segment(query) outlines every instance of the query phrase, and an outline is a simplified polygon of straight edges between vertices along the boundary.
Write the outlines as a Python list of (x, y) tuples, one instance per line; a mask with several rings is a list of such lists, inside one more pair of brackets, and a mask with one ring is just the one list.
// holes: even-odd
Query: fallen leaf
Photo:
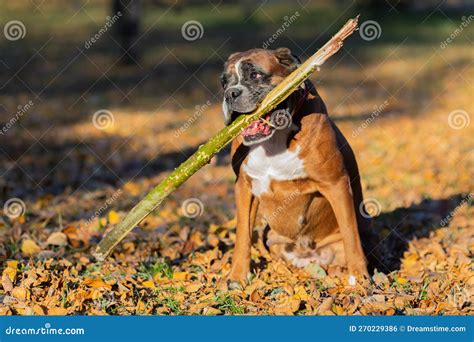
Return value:
[(98, 278), (88, 278), (84, 280), (83, 284), (93, 288), (111, 290), (111, 285), (105, 282)]
[(212, 307), (205, 307), (203, 310), (203, 315), (218, 315), (222, 313), (222, 311), (216, 308)]
[(145, 281), (142, 284), (142, 286), (146, 288), (155, 289), (155, 285), (153, 281), (149, 280)]
[(200, 284), (191, 284), (185, 287), (185, 291), (188, 293), (194, 293), (198, 291), (199, 291), (199, 289), (203, 286)]
[(33, 255), (41, 251), (41, 249), (33, 240), (27, 239), (23, 241), (21, 249), (22, 253), (29, 256)]
[(173, 274), (173, 279), (176, 280), (183, 280), (183, 281), (188, 279), (189, 275), (188, 272), (176, 272), (174, 273)]
[(14, 268), (12, 269), (17, 269), (18, 267), (19, 262), (16, 260), (8, 260), (6, 263), (7, 267)]
[(24, 301), (29, 298), (29, 291), (26, 289), (22, 287), (16, 287), (11, 291), (12, 296), (21, 301)]
[(324, 315), (334, 315), (334, 313), (332, 311), (332, 306), (334, 302), (334, 299), (331, 297), (329, 297), (325, 299), (324, 300), (321, 304), (317, 309), (317, 314)]
[(109, 223), (114, 225), (120, 222), (120, 215), (114, 210), (110, 210), (108, 214), (108, 221)]
[(33, 309), (34, 314), (37, 315), (43, 315), (45, 314), (43, 309), (40, 305), (36, 304), (35, 304), (32, 309)]
[(67, 245), (67, 235), (62, 232), (53, 232), (48, 238), (46, 242), (48, 243), (46, 244), (57, 246), (63, 246)]
[(10, 267), (6, 267), (3, 272), (3, 273), (4, 276), (8, 276), (9, 279), (13, 284), (15, 281), (17, 273), (17, 269), (15, 268)]
[(54, 307), (56, 308), (49, 308), (47, 312), (48, 315), (52, 315), (61, 316), (67, 315), (68, 311), (67, 309), (59, 307)]
[(129, 193), (133, 196), (138, 196), (140, 193), (140, 188), (138, 184), (133, 182), (126, 182), (123, 187), (125, 191)]
[(407, 283), (408, 281), (408, 279), (403, 277), (398, 277), (397, 280), (398, 283), (403, 285)]
[(13, 287), (13, 283), (12, 282), (7, 274), (3, 273), (2, 278), (2, 284), (4, 291), (8, 292), (12, 291)]

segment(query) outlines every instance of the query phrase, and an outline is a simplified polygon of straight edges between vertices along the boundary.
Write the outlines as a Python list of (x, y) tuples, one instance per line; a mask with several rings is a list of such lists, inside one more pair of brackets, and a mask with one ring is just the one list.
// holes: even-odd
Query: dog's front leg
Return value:
[(322, 195), (329, 201), (335, 214), (341, 233), (343, 241), (345, 256), (350, 277), (350, 284), (355, 282), (354, 276), (364, 276), (368, 277), (367, 266), (365, 256), (362, 247), (359, 234), (351, 187), (349, 180), (349, 176), (344, 175), (321, 188)]
[(236, 202), (236, 214), (237, 222), (236, 239), (232, 262), (232, 266), (229, 279), (235, 281), (245, 281), (250, 270), (251, 242), (252, 232), (258, 204), (257, 199), (252, 195), (250, 187), (243, 173), (238, 176), (235, 188)]

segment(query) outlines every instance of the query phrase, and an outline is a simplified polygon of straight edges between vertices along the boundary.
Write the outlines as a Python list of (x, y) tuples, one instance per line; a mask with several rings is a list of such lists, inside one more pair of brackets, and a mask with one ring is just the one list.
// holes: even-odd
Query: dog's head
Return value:
[[(268, 93), (289, 74), (298, 67), (300, 61), (286, 48), (279, 48), (275, 50), (255, 49), (244, 52), (235, 53), (230, 56), (224, 66), (224, 71), (221, 77), (221, 82), (224, 92), (223, 108), (225, 124), (228, 125), (241, 114), (248, 114), (255, 110), (259, 104)], [(282, 128), (275, 125), (267, 125), (268, 122), (272, 123), (282, 118), (281, 116), (291, 112), (289, 101), (285, 101), (273, 111), (264, 117), (265, 121), (257, 120), (243, 131), (243, 141), (245, 145), (251, 145), (269, 139), (276, 129)]]

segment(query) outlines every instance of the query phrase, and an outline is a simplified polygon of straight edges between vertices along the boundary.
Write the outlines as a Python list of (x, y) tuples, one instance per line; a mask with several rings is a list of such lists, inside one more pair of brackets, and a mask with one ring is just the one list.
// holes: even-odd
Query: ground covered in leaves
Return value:
[[(280, 260), (273, 260), (262, 242), (263, 223), (259, 222), (252, 251), (252, 274), (242, 289), (229, 289), (226, 280), (235, 239), (233, 177), (227, 150), (194, 176), (124, 240), (104, 263), (99, 263), (90, 255), (99, 240), (146, 192), (223, 126), (218, 79), (224, 58), (232, 52), (262, 43), (278, 28), (282, 17), (295, 10), (267, 5), (248, 21), (249, 32), (241, 31), (246, 14), (231, 6), (222, 6), (219, 17), (197, 9), (172, 11), (157, 23), (149, 11), (145, 20), (147, 46), (140, 67), (125, 68), (115, 65), (114, 42), (106, 36), (90, 50), (79, 54), (77, 48), (98, 30), (107, 13), (105, 6), (91, 5), (81, 9), (48, 7), (57, 18), (50, 20), (44, 13), (28, 20), (29, 5), (0, 9), (1, 15), (17, 14), (27, 25), (41, 22), (37, 31), (29, 29), (26, 41), (10, 42), (3, 63), (9, 67), (0, 76), (5, 87), (0, 96), (2, 123), (19, 104), (35, 103), (7, 133), (1, 135), (0, 190), (3, 204), (10, 199), (20, 199), (24, 205), (19, 216), (4, 206), (0, 222), (0, 314), (43, 315), (83, 314), (148, 315), (188, 314), (201, 315), (237, 314), (340, 315), (432, 315), (473, 314), (474, 277), (472, 263), (474, 246), (473, 193), (473, 104), (472, 31), (466, 30), (448, 47), (441, 49), (439, 44), (459, 26), (460, 16), (447, 17), (438, 11), (422, 13), (401, 23), (395, 14), (381, 19), (382, 33), (380, 40), (368, 43), (357, 36), (313, 78), (335, 121), (348, 138), (358, 158), (365, 196), (371, 200), (374, 228), (379, 238), (377, 268), (370, 280), (349, 287), (346, 270), (334, 267), (297, 269)], [(327, 37), (313, 42), (315, 32), (333, 31), (339, 26), (327, 21), (338, 16), (341, 9), (309, 6), (280, 41), (305, 58), (304, 46), (313, 52)], [(180, 25), (198, 15), (206, 30), (202, 41), (190, 43), (180, 37)], [(113, 123), (98, 129), (92, 113), (105, 108), (113, 114)], [(314, 16), (322, 17), (316, 26)], [(407, 24), (411, 29), (398, 31)]]

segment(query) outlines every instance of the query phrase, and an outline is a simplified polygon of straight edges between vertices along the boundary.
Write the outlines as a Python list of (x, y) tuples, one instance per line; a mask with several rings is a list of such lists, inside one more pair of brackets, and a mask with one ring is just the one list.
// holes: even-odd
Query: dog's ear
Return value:
[(292, 53), (290, 49), (283, 47), (281, 47), (274, 50), (274, 54), (277, 59), (278, 59), (279, 63), (285, 66), (291, 71), (295, 70), (301, 63), (300, 59)]

